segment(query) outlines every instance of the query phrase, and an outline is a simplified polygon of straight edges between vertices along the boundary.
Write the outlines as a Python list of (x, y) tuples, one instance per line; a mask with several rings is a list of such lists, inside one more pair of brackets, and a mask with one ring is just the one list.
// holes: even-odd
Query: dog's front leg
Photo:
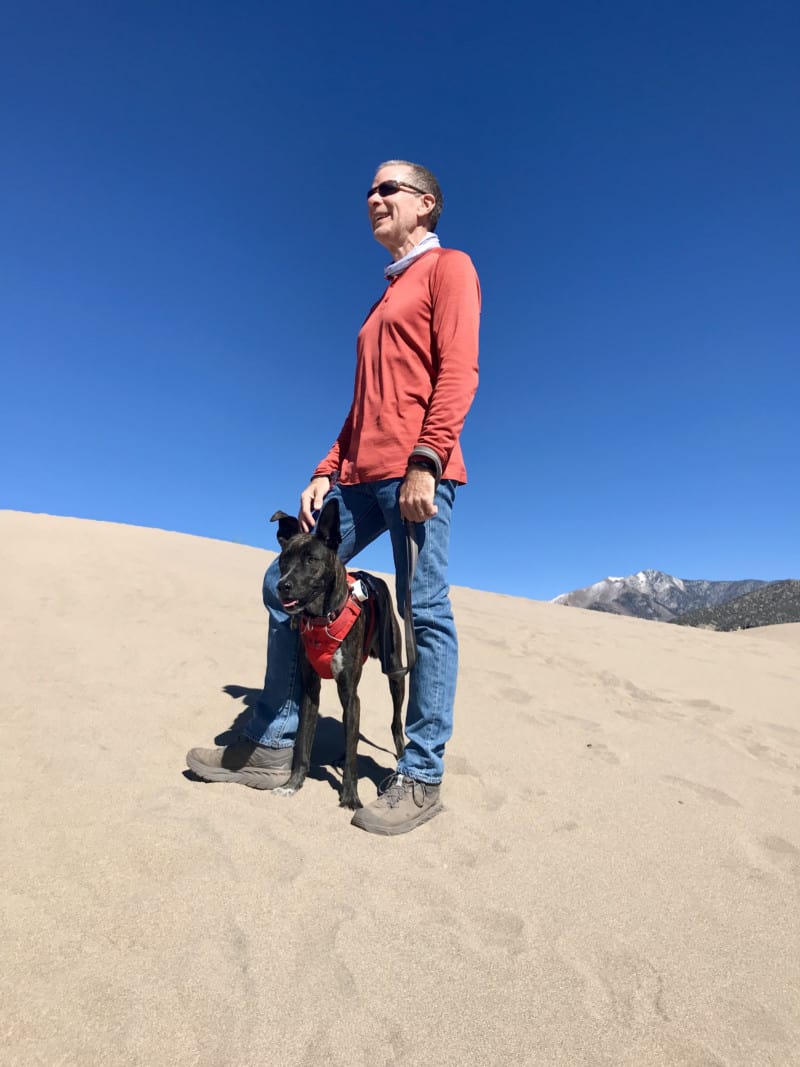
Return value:
[(353, 679), (342, 674), (337, 679), (337, 686), (343, 710), (343, 721), (345, 736), (345, 757), (340, 806), (356, 810), (362, 806), (357, 791), (357, 752), (360, 724), (360, 702), (357, 694), (358, 676)]
[(286, 784), (271, 791), (283, 796), (291, 796), (303, 786), (310, 764), (310, 756), (317, 725), (320, 691), (320, 677), (307, 666), (303, 671), (304, 679), (304, 694), (297, 737), (295, 742), (293, 760), (292, 773)]

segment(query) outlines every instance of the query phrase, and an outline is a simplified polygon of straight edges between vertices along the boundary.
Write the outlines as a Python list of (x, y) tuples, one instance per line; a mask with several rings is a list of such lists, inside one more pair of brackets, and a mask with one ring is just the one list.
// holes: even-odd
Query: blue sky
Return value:
[[(0, 189), (4, 222), (0, 256), (0, 506), (152, 526), (274, 548), (273, 510), (293, 510), (310, 472), (336, 435), (350, 402), (356, 331), (381, 288), (386, 252), (370, 237), (364, 195), (378, 161), (396, 157), (420, 160), (437, 174), (445, 192), (441, 242), (470, 252), (482, 281), (481, 386), (462, 439), (470, 477), (455, 506), (451, 579), (457, 584), (545, 599), (604, 577), (652, 567), (686, 578), (799, 578), (798, 395), (800, 384), (800, 182), (800, 8), (794, 3), (341, 4), (161, 3), (7, 5), (0, 44)], [(371, 548), (361, 565), (390, 570), (389, 545)]]

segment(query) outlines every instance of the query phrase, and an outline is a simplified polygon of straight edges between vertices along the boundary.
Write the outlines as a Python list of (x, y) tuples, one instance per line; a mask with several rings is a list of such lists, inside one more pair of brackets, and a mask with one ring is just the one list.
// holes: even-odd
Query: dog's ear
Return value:
[(323, 507), (313, 535), (324, 543), (331, 551), (336, 552), (341, 542), (339, 505), (336, 497), (327, 501)]
[(272, 515), (270, 521), (278, 521), (279, 525), (277, 533), (277, 538), (279, 543), (283, 548), (287, 541), (300, 532), (299, 522), (297, 518), (279, 510)]

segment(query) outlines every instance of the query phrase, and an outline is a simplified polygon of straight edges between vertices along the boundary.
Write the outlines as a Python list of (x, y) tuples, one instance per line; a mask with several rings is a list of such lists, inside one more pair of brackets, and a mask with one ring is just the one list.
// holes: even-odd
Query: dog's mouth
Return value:
[(299, 600), (295, 599), (283, 600), (282, 598), (281, 605), (285, 611), (290, 614), (294, 614), (302, 611), (302, 606)]

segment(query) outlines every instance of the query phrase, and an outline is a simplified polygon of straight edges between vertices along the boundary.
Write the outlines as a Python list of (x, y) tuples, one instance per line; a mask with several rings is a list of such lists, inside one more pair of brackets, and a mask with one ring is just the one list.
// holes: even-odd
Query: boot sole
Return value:
[(367, 832), (382, 836), (394, 836), (409, 832), (428, 821), (443, 810), (443, 804), (439, 802), (413, 820), (400, 825), (391, 826), (381, 825), (364, 825), (357, 820), (360, 813), (356, 813), (351, 820), (351, 824)]
[(291, 768), (287, 768), (286, 772), (243, 768), (238, 771), (234, 771), (224, 768), (215, 768), (209, 767), (187, 755), (187, 766), (200, 778), (209, 782), (234, 783), (262, 790), (272, 790), (286, 784), (291, 774)]

